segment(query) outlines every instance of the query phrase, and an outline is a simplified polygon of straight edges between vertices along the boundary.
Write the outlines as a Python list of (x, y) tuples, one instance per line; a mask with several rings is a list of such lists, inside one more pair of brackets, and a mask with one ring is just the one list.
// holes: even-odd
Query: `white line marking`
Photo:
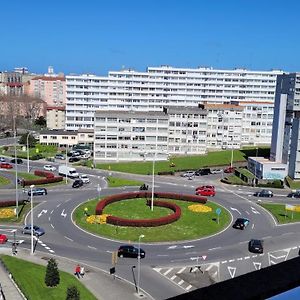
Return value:
[(227, 267), (230, 274), (231, 278), (234, 278), (236, 270), (236, 268), (235, 267), (231, 267), (229, 266)]
[(56, 252), (50, 249), (49, 252), (54, 253)]
[(252, 229), (254, 229), (255, 224), (252, 224)]
[(227, 262), (231, 263), (229, 262), (234, 262), (235, 260), (236, 259), (232, 259)]
[(290, 248), (293, 249), (293, 250), (299, 248), (297, 246), (295, 247)]
[(217, 247), (208, 249), (210, 251), (218, 249), (221, 249), (221, 247)]
[(173, 280), (178, 276), (175, 275), (170, 278), (172, 280)]
[(57, 208), (61, 206), (61, 203), (56, 206)]
[(250, 214), (247, 210), (246, 212), (245, 210), (246, 214), (250, 215)]
[(44, 247), (46, 246), (46, 244), (42, 243), (39, 244)]
[(253, 255), (252, 258), (256, 258), (257, 256), (258, 255)]
[(45, 247), (45, 249), (50, 250), (50, 247), (46, 246), (48, 247)]
[(187, 291), (191, 289), (192, 287), (192, 285), (190, 285), (186, 287), (186, 289)]
[(178, 283), (178, 285), (182, 285), (180, 284), (184, 283), (184, 280), (180, 280)]
[(73, 239), (70, 238), (66, 236), (64, 236), (65, 238), (73, 242)]
[(251, 258), (249, 257), (251, 256), (247, 256), (243, 258), (246, 260)]
[(55, 228), (53, 224), (50, 224), (50, 226), (54, 229)]
[(155, 271), (160, 272), (162, 268), (154, 268)]
[(222, 264), (227, 263), (227, 260), (221, 262)]
[(97, 250), (95, 249), (98, 249), (92, 246), (88, 246), (90, 245), (86, 246), (91, 249)]
[(49, 213), (51, 214), (55, 211), (53, 210)]
[(186, 268), (187, 267), (184, 267), (177, 272), (178, 274), (179, 272), (179, 274), (183, 272)]
[(170, 273), (173, 269), (174, 268), (172, 268), (168, 269), (165, 273), (162, 274), (165, 276)]
[(239, 261), (243, 260), (243, 258), (237, 258), (237, 261)]

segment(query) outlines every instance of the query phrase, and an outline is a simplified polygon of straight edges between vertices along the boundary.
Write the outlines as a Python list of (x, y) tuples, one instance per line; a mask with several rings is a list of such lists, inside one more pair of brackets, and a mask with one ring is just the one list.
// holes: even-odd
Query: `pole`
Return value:
[(137, 293), (139, 296), (140, 290), (140, 258), (141, 260), (140, 255), (140, 243), (142, 238), (144, 238), (144, 236), (142, 233), (139, 237), (138, 242), (138, 271), (137, 286)]
[(151, 211), (153, 211), (154, 195), (154, 181), (155, 165), (155, 156), (153, 157), (152, 172), (152, 186), (151, 201)]
[(34, 252), (33, 245), (33, 191), (34, 185), (31, 185), (30, 188), (31, 194), (30, 192), (31, 198), (31, 254), (32, 256)]
[(18, 170), (17, 155), (16, 138), (16, 124), (15, 115), (13, 119), (14, 131), (14, 149), (15, 167), (15, 188), (16, 206), (16, 214), (17, 220), (19, 215), (18, 208)]
[(26, 141), (27, 149), (27, 173), (29, 173), (29, 142), (28, 139), (29, 141), (29, 136), (30, 132), (28, 132)]
[[(66, 158), (64, 159), (66, 159), (65, 163), (66, 167), (66, 173), (67, 171), (67, 164), (68, 158), (67, 154), (68, 146), (66, 143)], [(65, 177), (65, 182), (67, 185), (67, 174), (65, 174), (66, 178)]]
[(230, 166), (232, 169), (233, 161), (233, 137), (231, 140), (231, 162)]

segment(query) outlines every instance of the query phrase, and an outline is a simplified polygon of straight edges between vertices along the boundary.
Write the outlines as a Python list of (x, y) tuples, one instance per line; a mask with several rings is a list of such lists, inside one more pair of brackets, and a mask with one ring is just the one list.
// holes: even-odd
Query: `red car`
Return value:
[(12, 164), (8, 163), (0, 163), (0, 168), (11, 169), (13, 168)]
[(206, 189), (210, 189), (215, 190), (215, 186), (211, 185), (206, 185), (204, 186), (200, 186), (195, 189), (195, 191), (200, 190)]
[(7, 242), (8, 240), (7, 236), (3, 234), (0, 234), (0, 244), (3, 244)]
[(196, 195), (205, 196), (215, 196), (216, 193), (214, 189), (199, 189), (201, 190), (196, 190)]
[(235, 167), (228, 167), (224, 169), (224, 173), (233, 173), (235, 171)]

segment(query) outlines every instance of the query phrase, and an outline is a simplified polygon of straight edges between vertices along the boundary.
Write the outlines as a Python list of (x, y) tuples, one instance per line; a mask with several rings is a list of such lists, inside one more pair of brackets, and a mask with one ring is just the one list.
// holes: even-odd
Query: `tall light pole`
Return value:
[(16, 206), (16, 214), (17, 220), (19, 215), (18, 206), (18, 173), (18, 169), (17, 154), (16, 137), (16, 117), (14, 114), (13, 118), (14, 136), (14, 149), (15, 167), (15, 188)]
[(255, 180), (256, 182), (257, 174), (257, 163), (258, 151), (258, 147), (256, 147), (256, 153), (255, 168)]
[(32, 132), (28, 132), (26, 140), (27, 152), (27, 173), (29, 173), (29, 136), (31, 133)]
[(31, 254), (32, 256), (34, 252), (33, 249), (33, 189), (35, 186), (36, 185), (31, 185), (30, 188), (31, 204)]
[(145, 237), (143, 236), (145, 235), (141, 234), (138, 239), (138, 271), (137, 286), (137, 293), (139, 296), (140, 286), (140, 259), (141, 261), (140, 252), (140, 247), (141, 239)]
[[(68, 144), (66, 144), (66, 155), (65, 159), (66, 159), (65, 163), (66, 167), (66, 173), (67, 171), (67, 166), (68, 158), (67, 154), (68, 148)], [(65, 180), (66, 185), (68, 183), (67, 178), (67, 174), (65, 174), (66, 177)]]
[(231, 138), (231, 161), (230, 166), (232, 169), (233, 161), (233, 138)]
[(154, 183), (155, 167), (155, 161), (156, 155), (153, 156), (152, 171), (152, 185), (151, 200), (151, 211), (153, 211), (154, 195)]

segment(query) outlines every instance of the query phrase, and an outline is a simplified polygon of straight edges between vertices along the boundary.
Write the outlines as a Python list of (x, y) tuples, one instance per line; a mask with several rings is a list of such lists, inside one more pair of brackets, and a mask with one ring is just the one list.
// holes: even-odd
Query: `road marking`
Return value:
[(168, 269), (165, 273), (162, 274), (165, 276), (170, 273), (173, 269), (174, 268), (172, 268)]
[(254, 229), (255, 224), (252, 224), (252, 229)]
[(246, 212), (245, 210), (246, 214), (250, 215), (250, 214), (247, 210)]
[(61, 206), (61, 203), (56, 206), (57, 208)]
[(259, 262), (253, 262), (255, 269), (256, 270), (260, 270), (261, 268), (261, 263)]
[(184, 267), (177, 272), (179, 274), (183, 272), (186, 268), (187, 267)]
[(61, 217), (62, 215), (65, 219), (67, 215), (67, 213), (64, 213), (65, 209), (64, 208), (62, 212), (61, 213)]
[(53, 210), (49, 213), (51, 214), (55, 211)]
[(293, 249), (293, 250), (299, 248), (297, 246), (295, 247), (290, 248)]
[(192, 285), (190, 285), (186, 287), (186, 290), (189, 291), (192, 287)]
[(235, 267), (231, 267), (229, 266), (227, 267), (230, 274), (231, 278), (234, 278), (236, 272), (236, 268)]
[(174, 249), (178, 246), (175, 245), (174, 246), (170, 246), (166, 249)]
[(217, 250), (215, 249), (220, 249), (222, 247), (214, 247), (216, 248), (212, 248), (208, 249), (208, 251)]
[(169, 279), (173, 280), (178, 276), (174, 275)]
[(98, 248), (91, 246), (88, 245), (87, 247), (91, 249), (96, 250)]
[(222, 264), (227, 263), (227, 260), (221, 262)]
[(260, 214), (260, 212), (258, 212), (255, 208), (251, 206), (251, 209), (254, 214)]
[(153, 268), (155, 271), (160, 272), (162, 268)]
[(256, 258), (257, 256), (258, 255), (253, 255), (252, 258)]
[(246, 260), (251, 258), (249, 257), (251, 256), (247, 256), (243, 258)]
[(55, 253), (55, 251), (50, 249), (49, 248), (49, 252), (54, 253)]
[(65, 238), (73, 242), (73, 239), (70, 238), (66, 236), (64, 236)]
[(193, 248), (196, 246), (192, 245), (186, 245), (182, 247), (186, 249)]
[(235, 260), (236, 259), (232, 259), (227, 262), (231, 263), (229, 262), (234, 262)]
[(47, 212), (47, 210), (43, 210), (38, 214), (37, 218), (38, 216), (38, 218), (42, 216), (42, 214), (46, 214)]
[(182, 285), (183, 282), (184, 284), (184, 280), (180, 280), (178, 283), (178, 285)]
[(53, 224), (50, 224), (50, 226), (54, 229), (55, 228)]
[(244, 242), (239, 242), (239, 244), (242, 244), (250, 242), (248, 241), (242, 241)]
[(231, 207), (230, 208), (231, 210), (236, 211), (241, 215), (241, 213), (238, 209)]
[(237, 261), (239, 261), (243, 260), (243, 258), (237, 258)]

